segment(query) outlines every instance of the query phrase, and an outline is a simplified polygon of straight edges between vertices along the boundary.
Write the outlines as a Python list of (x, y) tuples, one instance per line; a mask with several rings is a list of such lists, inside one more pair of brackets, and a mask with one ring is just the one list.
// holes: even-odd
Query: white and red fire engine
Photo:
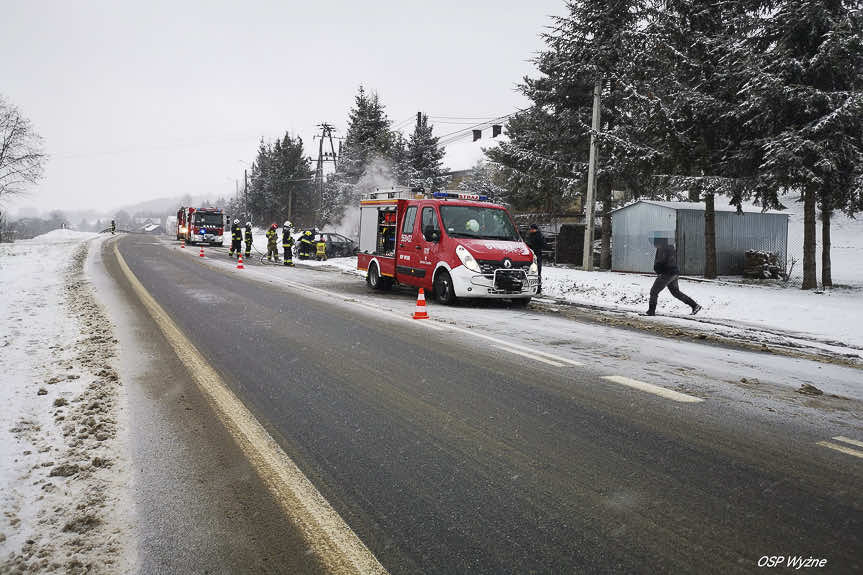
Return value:
[(205, 243), (212, 245), (224, 245), (224, 235), (226, 228), (226, 216), (220, 208), (203, 208), (181, 207), (177, 213), (177, 240), (184, 239), (188, 244)]
[(510, 298), (526, 305), (536, 293), (538, 276), (535, 256), (521, 238), (507, 210), (502, 206), (487, 202), (485, 196), (452, 192), (436, 192), (430, 197), (408, 191), (386, 191), (366, 195), (361, 201), (361, 208), (358, 268), (367, 271), (367, 283), (374, 289), (388, 289), (394, 282), (423, 288), (436, 296), (440, 302), (451, 304), (458, 298)]

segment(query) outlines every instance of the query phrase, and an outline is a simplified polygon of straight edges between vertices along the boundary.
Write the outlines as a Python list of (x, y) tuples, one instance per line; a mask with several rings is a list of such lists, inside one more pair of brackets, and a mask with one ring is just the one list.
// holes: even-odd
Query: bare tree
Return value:
[(29, 120), (23, 116), (17, 108), (0, 96), (0, 201), (4, 196), (23, 193), (29, 185), (35, 184), (42, 178), (44, 163), (47, 157), (43, 151), (41, 137), (35, 133)]

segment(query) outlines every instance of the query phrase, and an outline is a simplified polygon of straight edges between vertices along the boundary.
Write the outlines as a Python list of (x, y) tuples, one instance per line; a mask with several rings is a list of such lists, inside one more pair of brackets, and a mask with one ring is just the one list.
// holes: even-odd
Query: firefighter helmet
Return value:
[(289, 221), (285, 221), (283, 227), (288, 228), (292, 228), (292, 223)]
[(479, 222), (475, 219), (469, 219), (465, 224), (466, 229), (469, 231), (474, 232), (478, 232), (479, 230)]
[(276, 223), (272, 223), (271, 225), (271, 229), (277, 229), (277, 227), (278, 227)]
[(233, 223), (235, 224), (239, 224), (239, 219), (234, 219)]
[(247, 221), (246, 223), (246, 227), (247, 227), (251, 228), (252, 226), (252, 225), (251, 221)]

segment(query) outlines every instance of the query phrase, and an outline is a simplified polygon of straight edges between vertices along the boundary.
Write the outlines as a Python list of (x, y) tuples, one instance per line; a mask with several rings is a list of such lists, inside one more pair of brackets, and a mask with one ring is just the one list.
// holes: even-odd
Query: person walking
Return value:
[(247, 221), (245, 227), (245, 237), (244, 235), (245, 243), (245, 255), (246, 259), (250, 259), (253, 244), (252, 229), (252, 223), (249, 221)]
[(283, 226), (282, 235), (282, 245), (284, 252), (284, 266), (294, 267), (292, 255), (293, 257), (293, 252), (294, 240), (292, 236), (293, 228), (290, 221), (286, 221)]
[(272, 262), (274, 259), (277, 264), (279, 262), (277, 244), (277, 224), (273, 223), (266, 233), (267, 242), (267, 260)]
[(534, 223), (530, 225), (527, 236), (526, 242), (528, 246), (534, 253), (537, 261), (538, 275), (537, 294), (542, 293), (542, 251), (545, 247), (545, 242), (543, 234), (538, 228), (537, 224)]
[(111, 234), (114, 235), (116, 230), (116, 224), (115, 220), (111, 220), (111, 227), (110, 225)]
[(229, 252), (229, 257), (239, 256), (242, 248), (241, 241), (242, 243), (242, 231), (239, 223), (239, 219), (234, 219), (231, 229), (231, 246)]
[(649, 307), (646, 315), (655, 316), (659, 292), (667, 288), (675, 298), (690, 306), (692, 315), (696, 314), (703, 308), (680, 290), (678, 284), (679, 270), (677, 259), (676, 246), (667, 238), (656, 237), (652, 240), (656, 248), (654, 268), (657, 277), (650, 291)]

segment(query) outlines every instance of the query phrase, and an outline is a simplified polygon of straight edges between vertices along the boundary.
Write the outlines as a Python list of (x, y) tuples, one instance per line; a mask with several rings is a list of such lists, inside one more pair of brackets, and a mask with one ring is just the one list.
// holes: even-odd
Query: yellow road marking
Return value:
[(687, 403), (695, 403), (704, 401), (704, 399), (682, 393), (649, 383), (643, 382), (626, 377), (613, 375), (614, 376), (603, 376), (602, 379), (646, 392), (675, 401)]
[(233, 393), (165, 311), (147, 291), (128, 266), (115, 245), (114, 252), (121, 269), (145, 307), (216, 412), (285, 512), (299, 528), (305, 541), (321, 560), (328, 572), (338, 574), (387, 574), (386, 570), (296, 465), (273, 439), (255, 417)]
[(863, 458), (863, 452), (838, 444), (826, 441), (820, 441), (816, 444), (840, 452), (860, 458)]
[(863, 441), (856, 440), (842, 436), (836, 436), (832, 438), (832, 439), (853, 445), (863, 448)]

